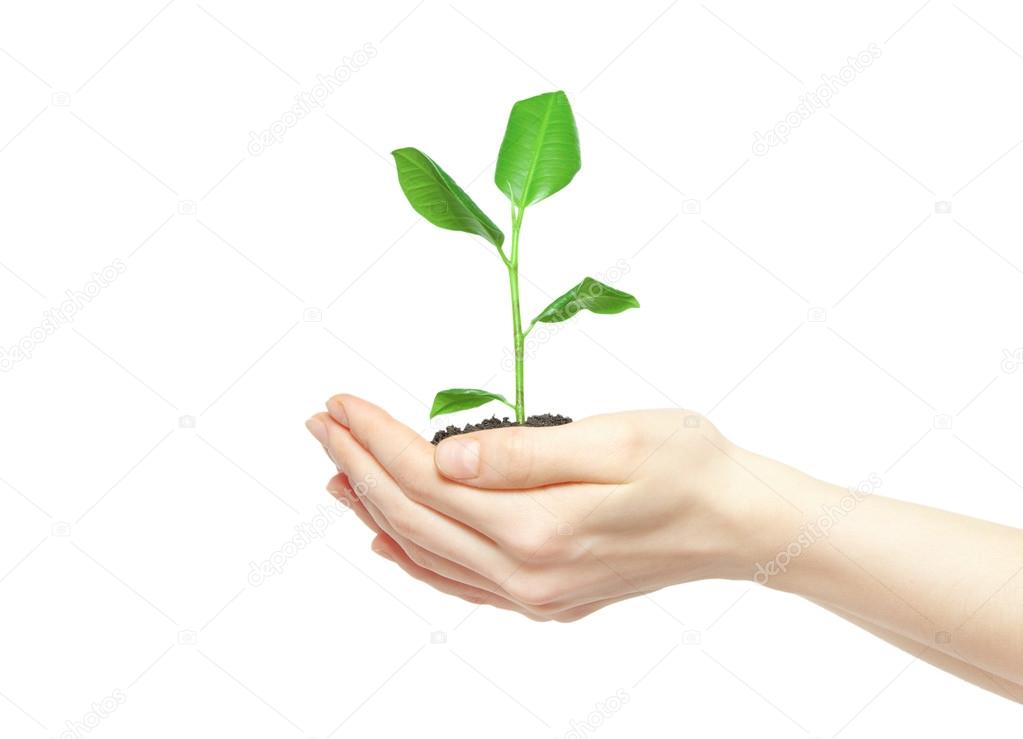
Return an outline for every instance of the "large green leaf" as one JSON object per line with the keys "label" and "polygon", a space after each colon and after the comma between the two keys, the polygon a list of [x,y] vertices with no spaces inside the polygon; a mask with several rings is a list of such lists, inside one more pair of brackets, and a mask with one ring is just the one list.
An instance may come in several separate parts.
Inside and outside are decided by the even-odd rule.
{"label": "large green leaf", "polygon": [[495,183],[517,207],[522,208],[546,198],[566,186],[580,169],[581,163],[577,130],[571,108],[564,92],[558,91],[543,94],[517,102],[513,107],[499,153],[495,175]]}
{"label": "large green leaf", "polygon": [[478,389],[462,389],[456,388],[441,391],[436,394],[430,414],[430,418],[443,414],[474,408],[494,400],[500,401],[514,410],[514,406],[502,395]]}
{"label": "large green leaf", "polygon": [[572,317],[581,310],[587,310],[600,314],[613,314],[622,312],[630,308],[639,308],[639,302],[634,296],[611,287],[586,276],[580,283],[548,305],[532,322],[554,323],[564,321]]}
{"label": "large green leaf", "polygon": [[407,147],[392,152],[397,168],[400,185],[413,208],[428,221],[441,228],[477,234],[499,247],[503,244],[504,236],[502,232],[452,179],[444,170],[425,154],[415,148]]}

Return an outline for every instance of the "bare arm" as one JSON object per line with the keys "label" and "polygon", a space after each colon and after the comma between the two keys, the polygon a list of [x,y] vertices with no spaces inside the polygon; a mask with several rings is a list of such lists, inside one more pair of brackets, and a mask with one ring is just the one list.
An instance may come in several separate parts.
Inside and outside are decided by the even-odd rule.
{"label": "bare arm", "polygon": [[1019,703],[1023,703],[1023,686],[999,677],[972,665],[961,659],[952,657],[947,654],[897,633],[891,631],[830,604],[819,601],[812,601],[829,611],[911,655],[973,684]]}
{"label": "bare arm", "polygon": [[377,533],[373,548],[416,577],[447,593],[513,610],[538,620],[573,621],[617,601],[674,584],[706,578],[747,579],[809,599],[928,662],[1004,696],[1019,700],[1023,681],[1023,531],[951,513],[840,488],[733,445],[706,419],[686,411],[647,411],[600,416],[556,428],[491,430],[447,439],[436,448],[377,407],[348,395],[330,399],[327,412],[310,418],[309,427],[342,472],[329,486]]}
{"label": "bare arm", "polygon": [[[759,538],[759,551],[776,550],[766,561],[759,560],[755,577],[769,587],[827,603],[846,615],[869,623],[1012,683],[1023,682],[1023,531],[948,512],[873,495],[860,495],[819,481],[779,463],[740,450],[735,459],[748,475],[745,484],[766,490],[791,502],[776,507],[774,519]],[[826,535],[805,546],[792,547],[793,557],[779,554],[813,525],[832,520]]]}

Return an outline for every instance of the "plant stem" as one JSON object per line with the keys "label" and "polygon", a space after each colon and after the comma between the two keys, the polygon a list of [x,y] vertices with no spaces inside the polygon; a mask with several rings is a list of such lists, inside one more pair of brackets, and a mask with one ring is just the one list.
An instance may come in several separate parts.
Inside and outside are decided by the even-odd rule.
{"label": "plant stem", "polygon": [[515,409],[516,421],[521,424],[525,422],[524,394],[524,335],[522,327],[519,297],[518,263],[518,244],[523,212],[523,208],[517,209],[513,206],[512,213],[511,254],[508,265],[508,270],[511,295],[513,326],[513,336],[515,356]]}

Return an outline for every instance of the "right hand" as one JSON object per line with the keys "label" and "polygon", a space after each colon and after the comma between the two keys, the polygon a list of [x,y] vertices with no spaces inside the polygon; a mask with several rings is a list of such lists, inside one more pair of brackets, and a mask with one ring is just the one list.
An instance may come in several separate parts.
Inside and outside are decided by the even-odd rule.
{"label": "right hand", "polygon": [[326,448],[350,480],[373,474],[378,481],[360,499],[380,536],[374,546],[422,579],[426,571],[440,577],[449,591],[459,583],[483,591],[530,616],[571,620],[607,604],[676,583],[703,578],[750,578],[756,556],[747,548],[762,500],[749,499],[738,451],[707,420],[694,413],[672,410],[631,412],[593,417],[560,427],[496,429],[448,438],[435,449],[413,431],[367,402],[345,395],[328,402],[329,414],[315,417],[327,425]]}

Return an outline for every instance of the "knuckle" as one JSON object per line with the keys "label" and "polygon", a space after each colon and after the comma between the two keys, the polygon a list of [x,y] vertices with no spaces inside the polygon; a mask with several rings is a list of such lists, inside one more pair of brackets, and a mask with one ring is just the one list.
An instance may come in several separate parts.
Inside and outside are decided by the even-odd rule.
{"label": "knuckle", "polygon": [[466,591],[459,594],[462,599],[472,604],[481,605],[489,604],[491,601],[490,597],[481,592],[475,591]]}
{"label": "knuckle", "polygon": [[419,482],[406,475],[395,475],[394,479],[400,489],[407,498],[420,503],[424,501],[427,497],[424,486]]}
{"label": "knuckle", "polygon": [[418,529],[412,516],[406,511],[400,511],[387,517],[396,532],[405,539],[413,541],[417,540]]}
{"label": "knuckle", "polygon": [[648,431],[637,423],[631,422],[622,425],[620,432],[622,436],[620,445],[632,455],[641,454],[649,444]]}
{"label": "knuckle", "polygon": [[542,615],[539,610],[548,605],[558,597],[558,589],[551,580],[528,573],[514,579],[506,586],[506,590],[513,600],[528,607],[532,612]]}
{"label": "knuckle", "polygon": [[584,617],[585,613],[567,611],[555,615],[551,618],[556,621],[562,623],[571,623],[579,620]]}
{"label": "knuckle", "polygon": [[431,461],[429,465],[408,465],[392,470],[390,474],[398,488],[407,498],[420,504],[428,505],[436,499],[441,489],[440,482],[437,478]]}
{"label": "knuckle", "polygon": [[513,556],[522,561],[544,558],[551,551],[543,551],[554,548],[550,546],[551,532],[540,526],[534,525],[524,525],[508,535],[507,540],[507,548]]}
{"label": "knuckle", "polygon": [[541,604],[524,604],[524,608],[529,611],[532,615],[536,616],[545,620],[555,620],[562,607],[549,603],[543,603]]}
{"label": "knuckle", "polygon": [[499,471],[505,478],[507,482],[513,485],[527,484],[531,479],[535,463],[535,453],[533,445],[528,434],[520,429],[510,429],[504,436],[502,441],[501,460]]}
{"label": "knuckle", "polygon": [[363,502],[367,501],[374,505],[379,505],[378,496],[374,494],[374,489],[375,485],[365,479],[359,479],[353,482],[349,480],[349,487],[353,498]]}
{"label": "knuckle", "polygon": [[521,581],[515,581],[505,585],[504,588],[510,599],[520,604],[527,605],[533,605],[533,590],[529,585]]}

